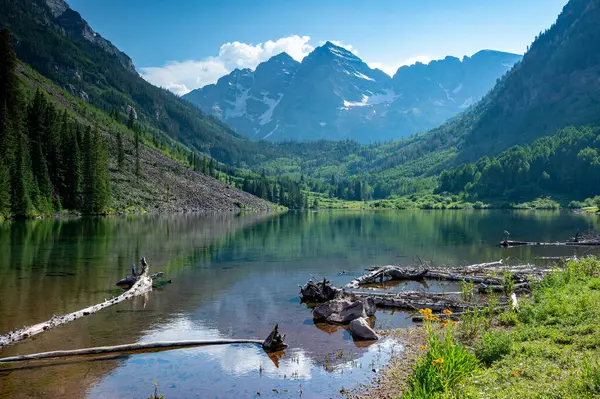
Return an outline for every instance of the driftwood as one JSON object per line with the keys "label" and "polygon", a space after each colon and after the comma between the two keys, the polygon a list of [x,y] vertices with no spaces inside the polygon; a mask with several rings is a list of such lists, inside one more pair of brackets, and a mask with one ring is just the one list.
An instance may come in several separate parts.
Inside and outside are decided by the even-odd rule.
{"label": "driftwood", "polygon": [[362,285],[376,282],[384,276],[390,280],[404,280],[408,276],[417,276],[421,279],[428,280],[441,280],[471,282],[477,284],[482,284],[489,287],[495,287],[504,285],[503,274],[509,274],[513,280],[515,284],[528,283],[534,280],[538,280],[553,270],[546,267],[539,267],[531,264],[519,265],[505,265],[501,259],[500,261],[472,265],[461,267],[429,267],[427,270],[420,267],[411,268],[394,266],[384,266],[377,268],[362,276],[355,279],[346,285],[347,288],[357,288]]}
{"label": "driftwood", "polygon": [[[512,279],[511,288],[516,291],[527,291],[532,281],[537,281],[553,270],[546,267],[540,267],[529,264],[521,265],[505,265],[503,260],[453,268],[431,267],[424,269],[420,266],[411,269],[406,267],[386,266],[373,269],[366,274],[350,282],[346,287],[353,288],[375,282],[382,278],[403,280],[407,276],[418,276],[424,279],[469,282],[480,285],[473,292],[485,293],[490,292],[506,292],[507,278]],[[438,312],[448,309],[458,314],[485,305],[481,300],[463,297],[468,292],[433,293],[422,291],[407,291],[396,293],[382,293],[360,292],[352,290],[346,295],[352,295],[356,298],[373,298],[377,307],[388,307],[406,309],[419,309],[428,308]],[[502,298],[503,307],[506,303],[508,298]]]}
{"label": "driftwood", "polygon": [[142,273],[136,277],[136,281],[130,289],[119,296],[103,302],[69,314],[52,317],[50,320],[10,332],[4,335],[0,335],[0,348],[10,345],[27,338],[68,323],[72,321],[99,311],[116,304],[140,295],[145,294],[152,290],[152,280],[148,273],[149,268],[144,258],[141,259],[142,267]]}
{"label": "driftwood", "polygon": [[333,299],[343,294],[343,290],[336,287],[331,286],[329,281],[323,278],[323,281],[315,283],[310,279],[305,285],[300,287],[301,298],[302,302],[313,302],[320,303],[328,301]]}
{"label": "driftwood", "polygon": [[600,241],[596,240],[583,240],[579,241],[557,242],[532,242],[522,241],[506,240],[502,240],[499,245],[502,247],[509,248],[521,246],[600,246]]}
{"label": "driftwood", "polygon": [[428,272],[428,270],[419,270],[407,268],[402,268],[394,266],[384,266],[373,270],[369,273],[354,279],[345,286],[349,288],[357,288],[362,285],[373,283],[378,283],[391,280],[422,280]]}
{"label": "driftwood", "polygon": [[268,337],[264,341],[247,339],[195,340],[173,341],[148,342],[111,346],[98,347],[70,350],[63,350],[0,358],[0,363],[17,362],[22,361],[48,359],[118,353],[130,353],[169,350],[190,347],[219,345],[240,344],[257,344],[262,346],[265,351],[269,353],[280,351],[288,347],[284,342],[285,336],[280,336],[277,324],[274,329]]}
{"label": "driftwood", "polygon": [[269,335],[261,344],[264,350],[269,353],[277,352],[283,350],[289,346],[284,342],[286,335],[281,336],[278,330],[278,323]]}
{"label": "driftwood", "polygon": [[[505,292],[507,288],[503,285],[492,285],[480,284],[478,288],[478,292],[482,294],[488,293],[491,292]],[[525,282],[523,283],[518,283],[513,285],[513,289],[516,290],[526,289],[530,287],[530,283],[529,282]]]}

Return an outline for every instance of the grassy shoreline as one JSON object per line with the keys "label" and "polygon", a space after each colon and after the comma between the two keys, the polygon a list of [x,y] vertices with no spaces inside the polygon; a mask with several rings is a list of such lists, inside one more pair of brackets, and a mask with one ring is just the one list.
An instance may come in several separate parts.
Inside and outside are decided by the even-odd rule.
{"label": "grassy shoreline", "polygon": [[558,200],[551,197],[540,197],[530,201],[523,202],[492,199],[477,201],[470,201],[458,195],[448,195],[423,193],[385,199],[362,201],[353,201],[331,198],[325,195],[309,192],[309,204],[317,204],[317,209],[371,210],[390,209],[401,210],[462,210],[485,209],[530,210],[551,210],[570,209],[585,213],[596,213],[598,207],[593,205],[597,199],[588,199],[582,202],[563,199]]}
{"label": "grassy shoreline", "polygon": [[[382,382],[360,397],[431,398],[600,398],[600,262],[597,258],[585,258],[557,265],[557,269],[532,288],[531,295],[521,298],[518,311],[492,312],[485,310],[462,317],[456,325],[430,320],[421,330],[428,342],[415,360],[414,350],[393,362],[383,374]],[[387,393],[381,396],[381,386],[387,387]],[[411,373],[405,371],[412,366]]]}

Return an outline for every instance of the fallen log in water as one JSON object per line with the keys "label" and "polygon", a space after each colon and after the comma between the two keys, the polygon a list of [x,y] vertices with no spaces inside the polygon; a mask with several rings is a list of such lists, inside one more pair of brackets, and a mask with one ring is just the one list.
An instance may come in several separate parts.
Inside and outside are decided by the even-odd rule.
{"label": "fallen log in water", "polygon": [[[142,273],[136,277],[136,281],[129,290],[119,296],[103,302],[69,314],[57,316],[53,316],[50,320],[10,332],[4,335],[0,335],[0,348],[10,345],[27,338],[68,323],[72,321],[99,311],[106,308],[134,297],[148,293],[152,290],[152,278],[148,274],[149,268],[144,258],[141,259],[142,267]],[[152,276],[162,275],[160,272]]]}
{"label": "fallen log in water", "polygon": [[357,288],[361,285],[382,282],[389,280],[422,280],[429,270],[424,269],[420,270],[407,268],[406,269],[394,266],[385,266],[373,270],[369,273],[354,279],[345,286],[349,288]]}
{"label": "fallen log in water", "polygon": [[388,280],[404,280],[411,276],[418,276],[419,279],[430,280],[439,280],[469,282],[476,284],[482,284],[493,287],[504,285],[506,276],[510,276],[515,284],[526,283],[540,279],[553,270],[546,267],[538,267],[530,264],[522,265],[504,265],[502,260],[498,261],[461,267],[430,267],[425,270],[418,267],[412,268],[393,266],[384,266],[374,269],[366,274],[353,280],[345,286],[348,288],[357,288],[363,285],[380,282],[379,281],[384,278]]}
{"label": "fallen log in water", "polygon": [[499,245],[505,248],[510,248],[522,246],[600,246],[600,241],[583,241],[561,242],[532,242],[522,241],[506,240],[502,240]]}
{"label": "fallen log in water", "polygon": [[220,345],[239,344],[257,344],[262,346],[265,351],[269,353],[280,351],[288,347],[284,342],[285,336],[281,336],[278,331],[278,326],[277,324],[265,341],[248,339],[235,339],[201,340],[167,341],[137,343],[112,346],[97,347],[71,350],[63,350],[0,358],[0,363],[16,362],[22,361],[48,359],[116,353],[128,353],[158,351],[191,347]]}

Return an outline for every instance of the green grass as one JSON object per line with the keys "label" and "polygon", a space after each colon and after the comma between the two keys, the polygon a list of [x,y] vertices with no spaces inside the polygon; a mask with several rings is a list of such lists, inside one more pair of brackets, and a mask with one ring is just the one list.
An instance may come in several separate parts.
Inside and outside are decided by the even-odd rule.
{"label": "green grass", "polygon": [[465,347],[456,341],[452,327],[448,326],[439,331],[429,321],[426,326],[428,336],[427,341],[428,349],[425,356],[419,360],[409,381],[409,389],[401,398],[406,399],[432,399],[449,397],[454,387],[479,368],[479,363],[476,357]]}
{"label": "green grass", "polygon": [[[495,398],[518,399],[600,398],[600,261],[596,258],[586,258],[566,263],[534,286],[530,299],[521,298],[519,312],[496,313],[483,311],[463,316],[453,333],[448,333],[444,339],[435,338],[430,331],[430,341],[427,353],[418,363],[410,380],[411,391],[404,394],[403,398]],[[446,378],[430,362],[442,356],[446,365],[446,357],[455,359],[460,376],[454,380],[448,380],[446,385],[438,383],[440,378]],[[477,365],[473,367],[469,356],[477,357]]]}

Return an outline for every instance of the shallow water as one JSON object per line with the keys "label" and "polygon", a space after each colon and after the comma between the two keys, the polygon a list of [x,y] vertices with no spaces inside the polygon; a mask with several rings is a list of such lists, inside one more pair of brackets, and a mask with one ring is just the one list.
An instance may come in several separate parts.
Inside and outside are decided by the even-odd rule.
{"label": "shallow water", "polygon": [[[258,347],[245,345],[198,348],[99,359],[44,362],[0,366],[0,397],[148,397],[157,382],[159,393],[167,398],[208,397],[269,397],[316,398],[340,396],[341,389],[352,389],[370,381],[385,363],[391,351],[401,352],[403,347],[386,340],[371,345],[355,344],[343,328],[313,324],[310,309],[298,301],[298,286],[310,278],[328,278],[335,284],[344,284],[372,265],[413,264],[420,258],[440,264],[457,265],[484,262],[504,258],[536,262],[539,256],[584,255],[596,249],[564,247],[527,247],[506,250],[495,246],[508,229],[515,239],[550,241],[564,240],[576,232],[598,227],[598,217],[561,212],[443,211],[341,212],[291,213],[280,215],[180,215],[32,221],[0,224],[0,333],[48,319],[54,314],[70,312],[121,293],[113,284],[130,271],[130,263],[145,255],[154,271],[163,270],[172,283],[152,292],[147,298],[136,298],[0,351],[0,356],[146,341],[203,338],[265,338],[277,322],[291,347],[278,359],[270,358]],[[404,312],[377,312],[376,328],[408,326],[412,323]],[[435,284],[429,288],[440,292],[456,290],[453,284]],[[393,290],[421,288],[417,282],[389,287]]]}

